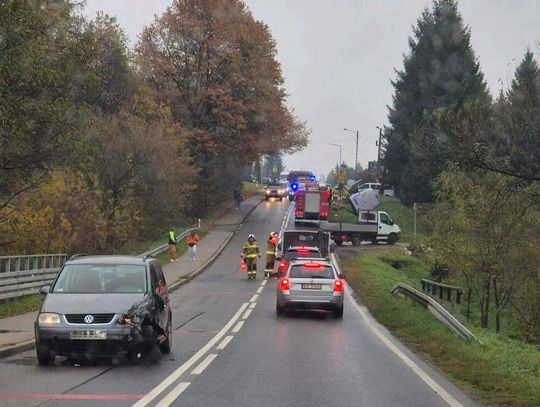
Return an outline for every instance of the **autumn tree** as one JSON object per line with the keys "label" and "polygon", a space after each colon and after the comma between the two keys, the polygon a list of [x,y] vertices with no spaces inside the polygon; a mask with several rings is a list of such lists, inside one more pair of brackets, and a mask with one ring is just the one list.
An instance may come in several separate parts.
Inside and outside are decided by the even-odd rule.
{"label": "autumn tree", "polygon": [[527,253],[528,239],[528,231],[535,222],[535,194],[518,192],[519,187],[512,178],[480,170],[465,172],[454,168],[441,174],[438,181],[438,199],[432,214],[433,233],[431,242],[441,263],[449,266],[453,278],[466,284],[470,298],[478,304],[481,312],[480,322],[482,327],[488,327],[491,309],[495,314],[495,328],[498,333],[501,327],[501,314],[512,301],[514,293],[523,282],[522,270],[527,270],[533,258]]}
{"label": "autumn tree", "polygon": [[21,194],[34,188],[47,177],[51,169],[62,165],[72,157],[73,140],[80,132],[83,122],[80,108],[71,97],[75,92],[80,82],[77,67],[81,61],[78,49],[80,42],[79,20],[71,3],[62,1],[28,0],[23,1],[9,0],[1,2],[0,11],[0,119],[0,223],[7,221],[14,209],[13,200]]}
{"label": "autumn tree", "polygon": [[306,144],[307,133],[285,104],[285,95],[280,67],[275,58],[275,44],[267,26],[255,20],[242,2],[235,0],[176,0],[153,24],[145,28],[136,49],[138,69],[147,84],[155,90],[159,103],[169,106],[176,122],[184,128],[192,165],[197,169],[196,192],[193,201],[193,211],[199,214],[210,207],[238,181],[241,169],[259,159],[260,154],[273,154],[280,150],[291,151]]}

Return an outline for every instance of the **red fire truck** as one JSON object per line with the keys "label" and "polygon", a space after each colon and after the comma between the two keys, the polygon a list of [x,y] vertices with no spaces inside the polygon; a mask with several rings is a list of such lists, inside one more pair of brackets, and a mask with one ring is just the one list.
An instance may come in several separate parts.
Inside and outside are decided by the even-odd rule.
{"label": "red fire truck", "polygon": [[295,194],[295,223],[305,220],[328,220],[331,195],[331,189],[323,186],[322,188],[316,187],[307,188],[298,190]]}

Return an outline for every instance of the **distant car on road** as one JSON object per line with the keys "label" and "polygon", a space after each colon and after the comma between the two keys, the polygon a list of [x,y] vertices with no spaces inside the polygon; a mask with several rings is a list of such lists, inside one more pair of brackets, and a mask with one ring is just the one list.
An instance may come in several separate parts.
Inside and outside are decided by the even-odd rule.
{"label": "distant car on road", "polygon": [[289,189],[287,184],[285,183],[278,182],[274,183],[270,183],[266,186],[265,191],[265,199],[267,200],[272,197],[275,198],[279,198],[280,201],[282,201],[284,197],[288,195]]}
{"label": "distant car on road", "polygon": [[40,288],[40,292],[46,295],[35,324],[36,353],[39,364],[46,365],[53,363],[56,355],[81,357],[94,356],[106,356],[124,358],[140,353],[148,352],[155,355],[157,346],[162,353],[170,352],[172,345],[172,315],[166,283],[159,261],[150,257],[146,258],[122,256],[80,256],[71,258],[62,268],[52,285]]}
{"label": "distant car on road", "polygon": [[277,286],[276,313],[279,316],[284,315],[287,310],[300,309],[314,309],[327,310],[332,312],[335,318],[343,318],[344,294],[344,276],[337,273],[332,263],[326,260],[316,259],[302,259],[291,262],[286,273],[279,278]]}

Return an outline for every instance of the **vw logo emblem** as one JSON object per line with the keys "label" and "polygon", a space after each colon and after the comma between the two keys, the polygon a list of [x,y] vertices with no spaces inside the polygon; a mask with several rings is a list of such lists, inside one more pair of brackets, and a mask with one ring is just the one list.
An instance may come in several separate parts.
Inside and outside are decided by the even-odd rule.
{"label": "vw logo emblem", "polygon": [[84,322],[87,324],[91,324],[94,320],[94,317],[91,315],[86,315],[84,318]]}

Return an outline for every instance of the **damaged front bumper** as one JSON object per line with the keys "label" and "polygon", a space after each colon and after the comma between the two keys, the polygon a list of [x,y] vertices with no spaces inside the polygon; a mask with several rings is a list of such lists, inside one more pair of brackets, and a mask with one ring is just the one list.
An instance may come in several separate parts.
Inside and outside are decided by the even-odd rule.
{"label": "damaged front bumper", "polygon": [[127,352],[136,351],[142,349],[146,343],[140,329],[133,325],[117,323],[119,318],[115,317],[110,324],[70,324],[62,318],[60,323],[53,326],[45,326],[35,323],[35,331],[36,345],[45,347],[57,355],[68,356],[75,354],[90,354],[98,356],[114,356],[122,352]]}

